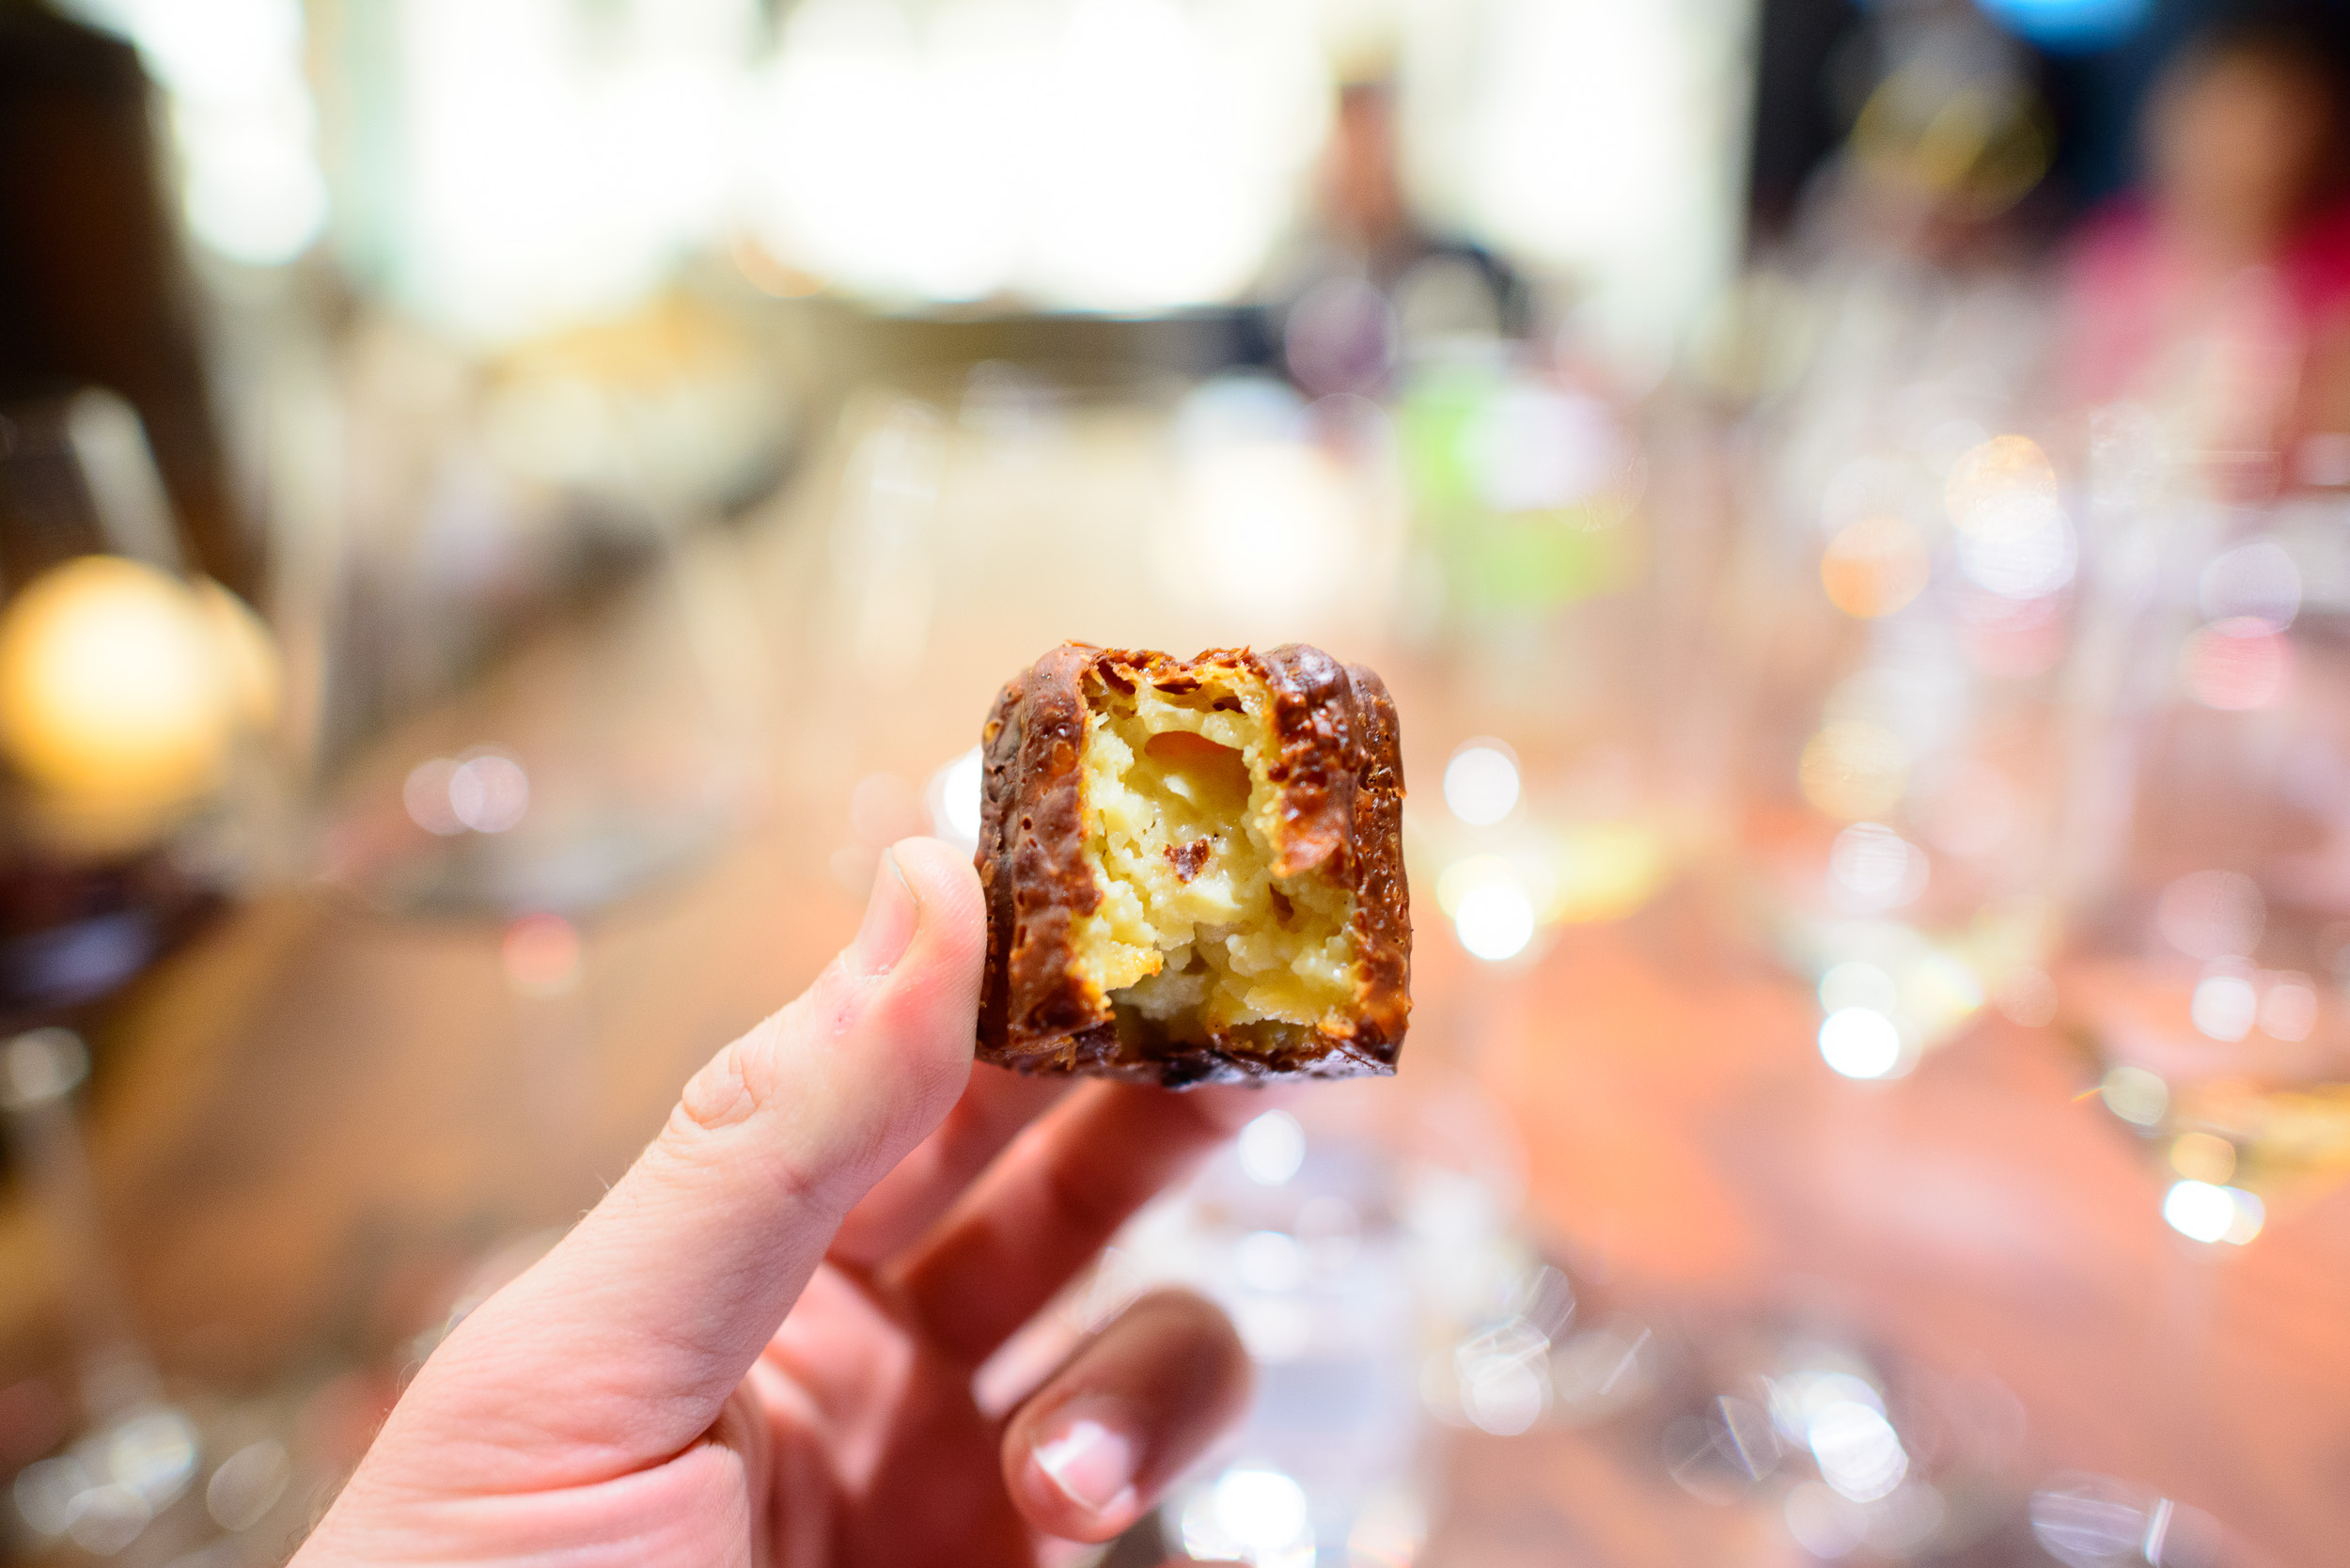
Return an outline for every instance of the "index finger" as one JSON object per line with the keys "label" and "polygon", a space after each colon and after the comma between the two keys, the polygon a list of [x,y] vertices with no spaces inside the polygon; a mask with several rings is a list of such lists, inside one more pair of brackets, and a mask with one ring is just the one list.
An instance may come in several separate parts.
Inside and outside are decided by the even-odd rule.
{"label": "index finger", "polygon": [[1099,1251],[1127,1218],[1269,1105],[1262,1091],[1245,1087],[1202,1089],[1181,1093],[1123,1082],[1095,1082],[1074,1092],[1019,1137],[917,1247],[885,1276],[940,1345],[976,1364],[1016,1331]]}

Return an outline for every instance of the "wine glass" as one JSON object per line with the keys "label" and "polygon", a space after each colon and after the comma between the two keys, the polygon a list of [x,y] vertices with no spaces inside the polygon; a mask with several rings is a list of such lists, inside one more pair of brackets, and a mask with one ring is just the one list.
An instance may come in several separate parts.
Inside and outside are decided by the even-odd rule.
{"label": "wine glass", "polygon": [[2245,1244],[2260,1232],[2270,1203],[2298,1201],[2350,1174],[2350,827],[2342,804],[2350,778],[2350,585],[2339,539],[2350,510],[2338,497],[2305,496],[2237,510],[2172,513],[2135,629],[2136,666],[2147,679],[2110,739],[2114,866],[2092,902],[2063,984],[2065,1016],[2098,1057],[2103,1104],[2146,1141],[2168,1179],[2162,1212],[2174,1229],[2201,1243]]}
{"label": "wine glass", "polygon": [[282,1398],[234,1400],[168,1382],[138,1336],[113,1270],[73,1098],[88,1071],[88,1056],[79,1035],[50,1026],[0,1040],[0,1128],[55,1269],[71,1353],[72,1391],[80,1426],[66,1441],[17,1471],[0,1499],[0,1539],[21,1548],[25,1561],[62,1566],[107,1560],[133,1567],[199,1561],[211,1568],[259,1568],[298,1526],[319,1476],[297,1407]]}
{"label": "wine glass", "polygon": [[[2074,766],[2096,704],[2079,671],[2082,585],[2097,569],[2095,521],[2075,478],[2023,428],[2032,417],[2013,342],[1919,365],[1842,364],[1825,351],[1810,380],[1772,416],[1773,434],[1753,483],[1758,512],[1734,579],[1747,645],[1747,726],[1738,834],[1747,896],[1793,968],[1819,989],[1822,1057],[1846,1077],[1894,1077],[1959,1034],[1991,1004],[2019,1021],[2044,1024],[2053,997],[2045,967],[2060,933],[2055,891],[2064,881]],[[1961,306],[1949,304],[1916,327],[1930,342],[1947,336]]]}
{"label": "wine glass", "polygon": [[278,790],[268,740],[277,703],[276,657],[258,619],[225,589],[190,574],[136,414],[109,393],[89,391],[0,408],[0,1028],[61,1022],[134,976],[262,860]]}

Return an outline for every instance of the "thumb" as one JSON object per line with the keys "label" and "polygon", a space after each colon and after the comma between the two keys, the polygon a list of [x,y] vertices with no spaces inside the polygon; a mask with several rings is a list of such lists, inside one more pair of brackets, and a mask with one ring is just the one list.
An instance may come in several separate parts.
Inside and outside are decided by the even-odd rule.
{"label": "thumb", "polygon": [[[859,934],[800,998],[720,1052],[690,1083],[662,1133],[600,1204],[544,1260],[471,1314],[428,1363],[386,1427],[384,1441],[418,1439],[440,1450],[434,1468],[481,1491],[578,1484],[615,1476],[676,1453],[706,1431],[796,1299],[850,1206],[940,1121],[961,1093],[970,1067],[986,934],[980,886],[968,860],[937,840],[906,839],[885,855]],[[468,1450],[464,1463],[447,1464],[449,1444]]]}

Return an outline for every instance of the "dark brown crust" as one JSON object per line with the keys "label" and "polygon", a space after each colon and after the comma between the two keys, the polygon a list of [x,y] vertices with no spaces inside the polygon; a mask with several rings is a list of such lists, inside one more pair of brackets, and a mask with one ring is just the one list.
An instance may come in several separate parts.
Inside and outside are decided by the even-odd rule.
{"label": "dark brown crust", "polygon": [[1102,891],[1084,854],[1080,764],[1088,713],[1081,682],[1096,651],[1073,642],[1047,653],[1002,689],[983,730],[982,827],[976,859],[989,911],[989,953],[979,1035],[983,1044],[1074,1036],[1097,1027],[1114,1043],[1105,1005],[1097,991],[1069,967],[1073,921],[1098,906]]}
{"label": "dark brown crust", "polygon": [[[1409,1015],[1409,915],[1401,840],[1402,770],[1394,704],[1377,676],[1306,645],[1207,651],[1189,662],[1145,651],[1105,650],[1072,642],[1051,651],[1002,689],[983,732],[982,826],[976,858],[989,907],[989,958],[979,1030],[979,1058],[1031,1073],[1106,1074],[1182,1087],[1203,1082],[1392,1073]],[[1196,690],[1212,675],[1256,676],[1269,687],[1277,756],[1267,773],[1280,792],[1275,872],[1289,877],[1311,870],[1355,891],[1356,996],[1349,1016],[1314,1027],[1261,1024],[1190,1043],[1156,1039],[1129,1016],[1123,1035],[1109,1000],[1073,966],[1075,919],[1099,906],[1102,887],[1085,853],[1081,766],[1089,677],[1127,693],[1145,682],[1173,694]]]}

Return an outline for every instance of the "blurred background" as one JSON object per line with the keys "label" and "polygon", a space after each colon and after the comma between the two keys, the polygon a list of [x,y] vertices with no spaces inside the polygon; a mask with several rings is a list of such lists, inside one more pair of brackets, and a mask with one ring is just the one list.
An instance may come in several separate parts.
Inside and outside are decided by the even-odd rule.
{"label": "blurred background", "polygon": [[976,837],[979,726],[999,682],[1061,638],[1171,650],[1308,639],[1384,672],[1402,713],[1418,1009],[1399,1079],[1319,1087],[1267,1112],[981,1377],[998,1400],[1150,1281],[1186,1279],[1226,1303],[1261,1366],[1248,1426],[1126,1541],[1067,1560],[1148,1565],[1175,1551],[1265,1565],[2311,1564],[2340,1561],[2350,1517],[2350,63],[2340,6],[2107,0],[0,0],[0,1559],[229,1568],[282,1561],[446,1325],[549,1245],[654,1132],[692,1067],[807,980],[851,932],[881,846],[908,832]]}

